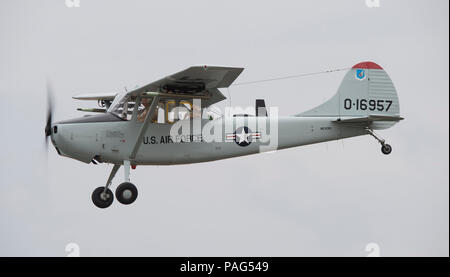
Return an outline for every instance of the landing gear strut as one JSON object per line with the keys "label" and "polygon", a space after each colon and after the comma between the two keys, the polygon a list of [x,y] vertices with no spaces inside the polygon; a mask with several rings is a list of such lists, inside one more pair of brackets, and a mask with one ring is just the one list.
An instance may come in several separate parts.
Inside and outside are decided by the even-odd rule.
{"label": "landing gear strut", "polygon": [[[116,197],[119,202],[123,204],[128,205],[134,202],[138,196],[138,192],[136,187],[130,181],[130,161],[124,161],[124,168],[125,182],[119,185],[116,190]],[[119,164],[115,164],[112,170],[105,186],[103,187],[97,187],[92,194],[92,200],[95,206],[99,208],[107,208],[113,203],[114,199],[114,195],[109,188],[111,184],[113,179],[121,165]]]}
{"label": "landing gear strut", "polygon": [[368,128],[365,130],[378,141],[381,145],[381,150],[383,154],[387,155],[391,154],[392,150],[392,147],[388,144],[386,144],[384,139],[380,138],[376,135],[372,129]]}

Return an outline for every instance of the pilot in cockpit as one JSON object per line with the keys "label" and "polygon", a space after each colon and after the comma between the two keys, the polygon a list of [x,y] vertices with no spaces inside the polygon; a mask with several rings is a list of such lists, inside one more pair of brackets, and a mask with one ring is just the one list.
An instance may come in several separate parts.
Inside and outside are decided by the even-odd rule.
{"label": "pilot in cockpit", "polygon": [[[149,98],[142,98],[141,103],[144,107],[144,108],[140,113],[137,118],[139,122],[144,122],[148,112],[149,112],[150,108],[151,102]],[[157,122],[158,110],[158,106],[157,106],[153,115],[152,116],[152,120],[153,122]]]}

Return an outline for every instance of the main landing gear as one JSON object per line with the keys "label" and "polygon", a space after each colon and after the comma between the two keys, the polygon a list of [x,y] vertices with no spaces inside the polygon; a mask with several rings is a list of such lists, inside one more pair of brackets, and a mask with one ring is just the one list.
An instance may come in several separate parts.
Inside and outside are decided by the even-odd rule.
{"label": "main landing gear", "polygon": [[122,204],[127,205],[132,204],[136,199],[138,195],[138,192],[136,186],[129,182],[124,182],[118,186],[115,193],[116,195],[117,200]]}
{"label": "main landing gear", "polygon": [[[119,185],[116,190],[115,195],[118,201],[123,204],[127,205],[131,204],[137,199],[138,193],[137,187],[130,182],[130,161],[124,161],[124,168],[125,182]],[[115,164],[112,170],[105,186],[103,187],[99,187],[93,191],[92,196],[92,200],[95,206],[99,208],[106,208],[110,206],[113,202],[114,196],[112,192],[109,188],[114,177],[121,165],[119,164]]]}
{"label": "main landing gear", "polygon": [[369,134],[375,138],[381,145],[381,150],[383,154],[387,155],[391,154],[392,150],[392,149],[391,145],[387,144],[386,144],[384,139],[380,138],[376,135],[372,129],[368,128],[366,129],[368,133]]}

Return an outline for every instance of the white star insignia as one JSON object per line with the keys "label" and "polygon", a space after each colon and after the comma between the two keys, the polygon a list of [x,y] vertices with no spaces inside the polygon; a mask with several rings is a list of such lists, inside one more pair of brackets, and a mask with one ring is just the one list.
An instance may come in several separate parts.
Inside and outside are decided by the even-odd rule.
{"label": "white star insignia", "polygon": [[241,133],[239,134],[237,134],[235,135],[239,137],[239,142],[237,143],[242,144],[240,143],[244,142],[248,143],[249,142],[248,139],[249,134],[246,133],[244,129],[245,128],[243,128]]}

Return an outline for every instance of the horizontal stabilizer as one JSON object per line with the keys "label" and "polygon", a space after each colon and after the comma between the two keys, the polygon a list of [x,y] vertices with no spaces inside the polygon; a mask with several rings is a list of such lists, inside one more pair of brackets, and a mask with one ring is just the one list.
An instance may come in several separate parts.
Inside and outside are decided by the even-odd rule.
{"label": "horizontal stabilizer", "polygon": [[343,123],[356,123],[373,122],[377,121],[392,122],[397,122],[402,120],[405,119],[399,116],[395,116],[375,115],[370,115],[368,116],[360,117],[356,117],[340,118],[334,121],[334,122]]}

